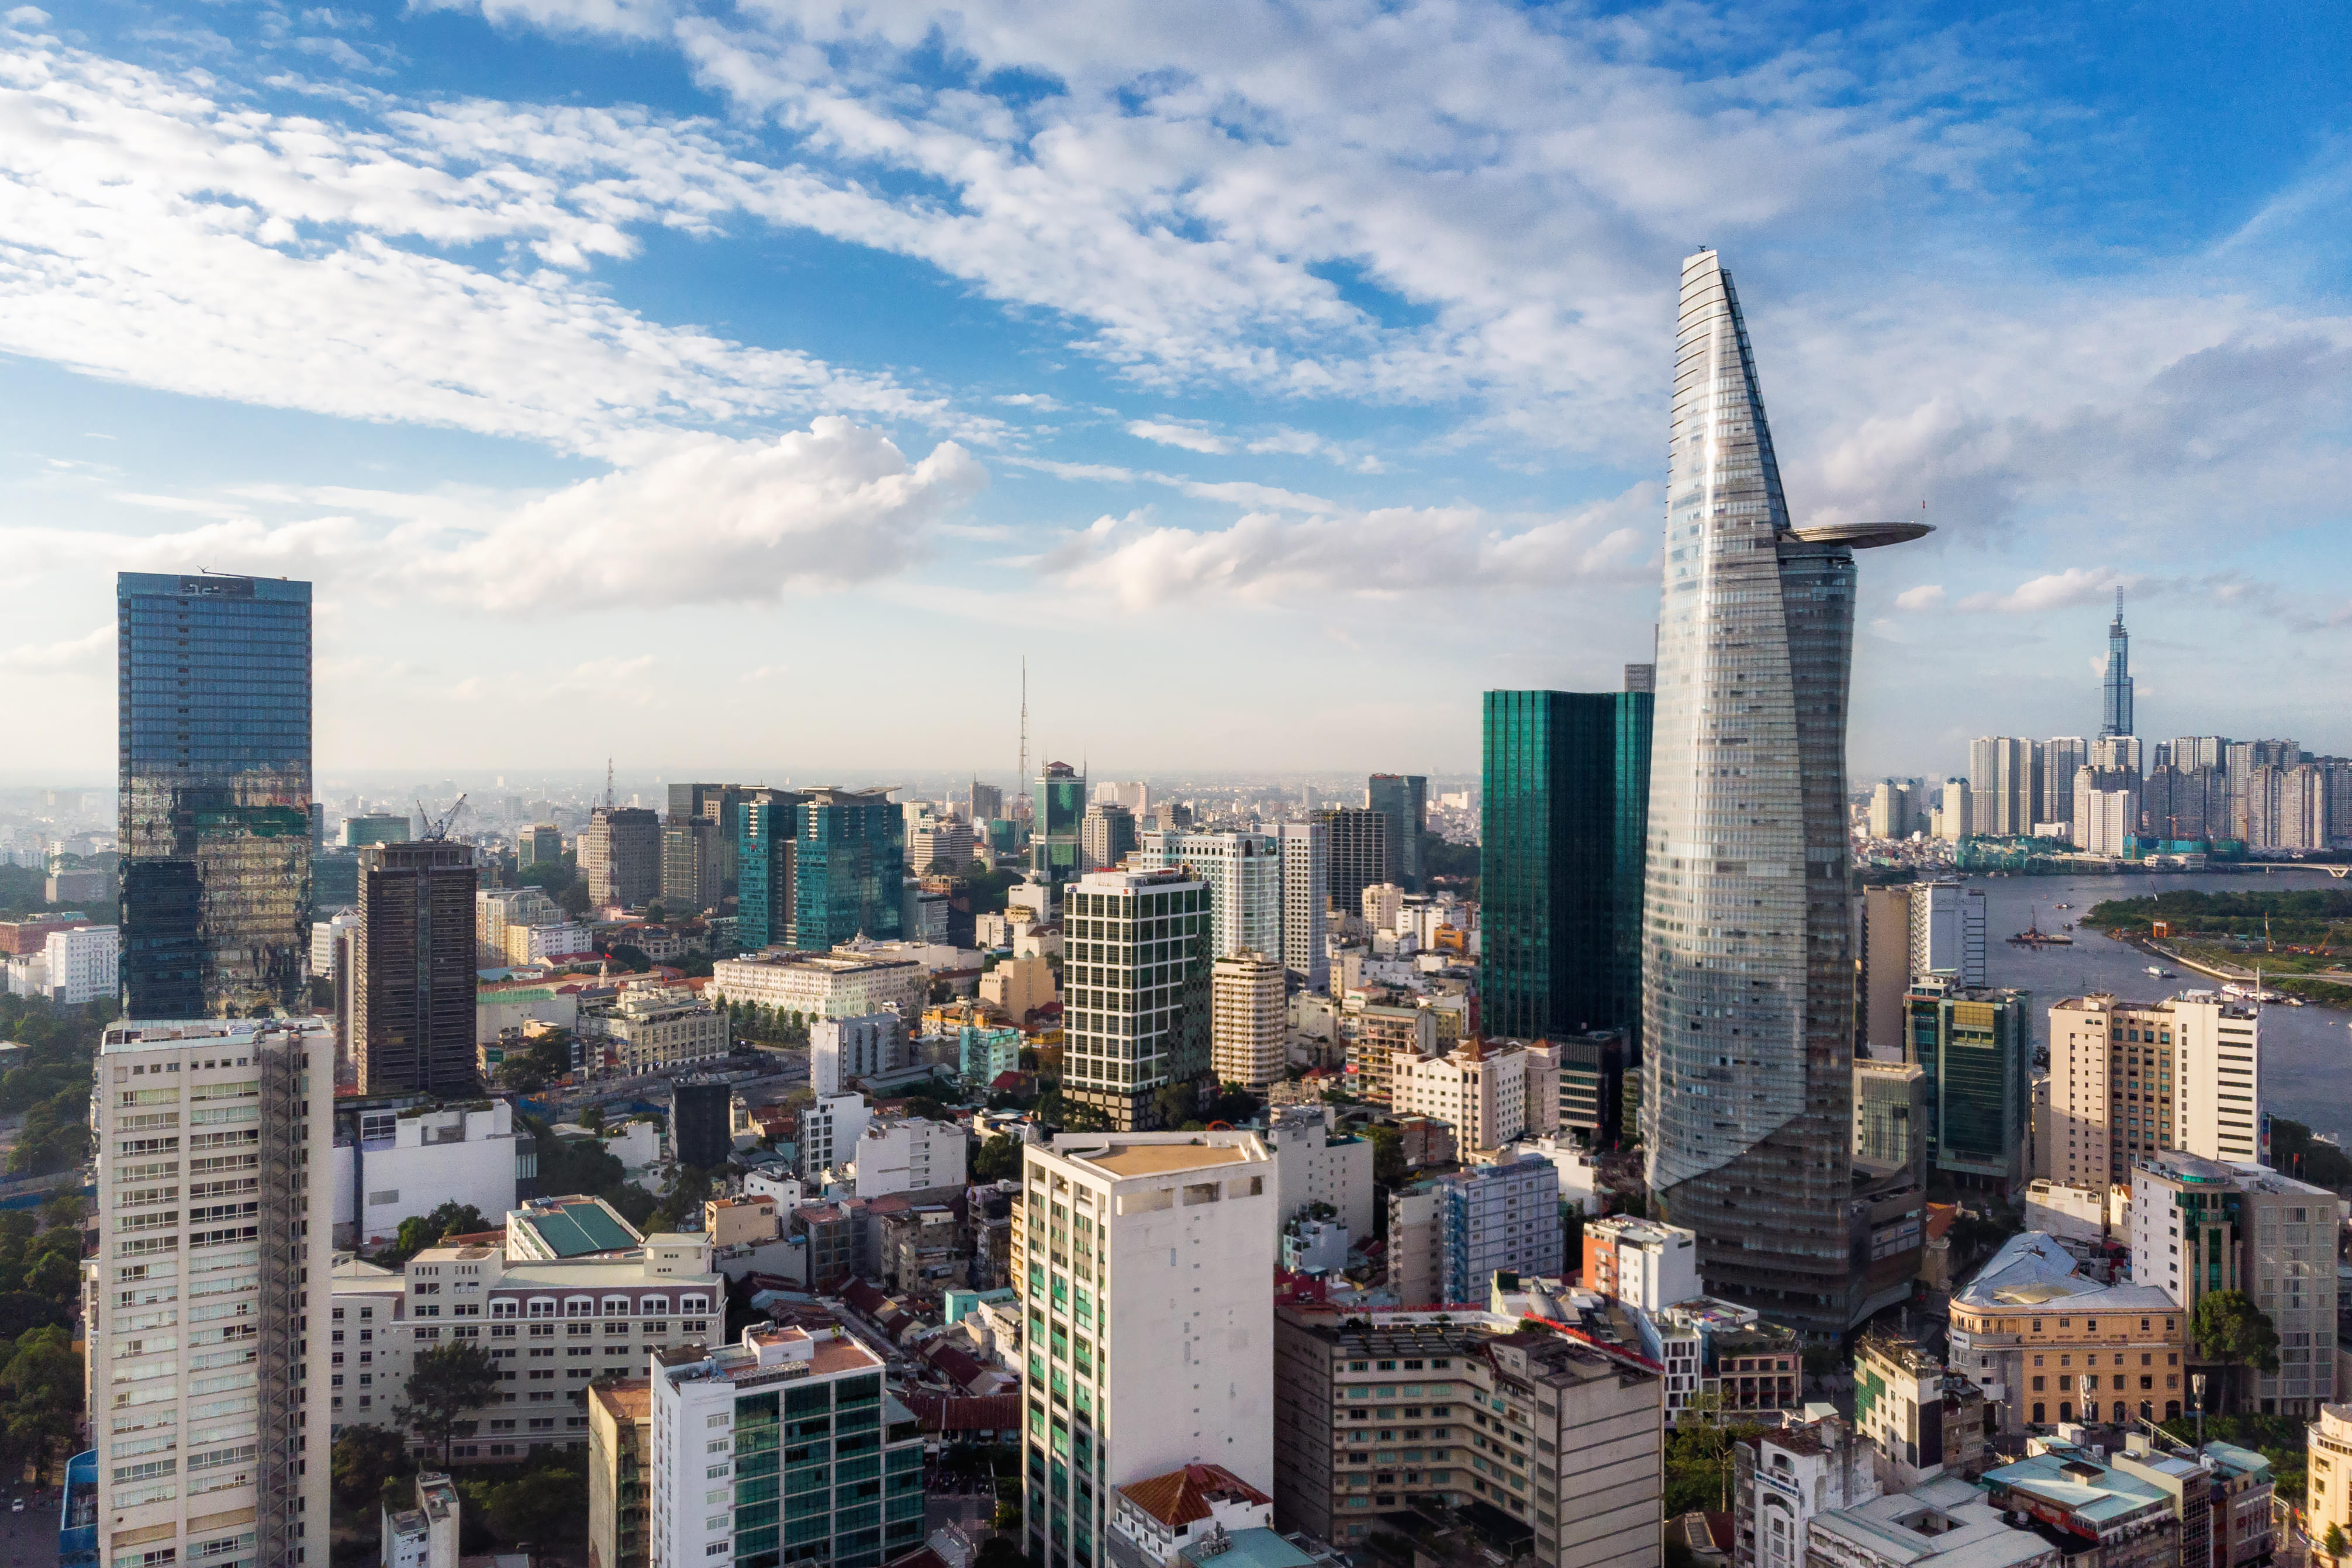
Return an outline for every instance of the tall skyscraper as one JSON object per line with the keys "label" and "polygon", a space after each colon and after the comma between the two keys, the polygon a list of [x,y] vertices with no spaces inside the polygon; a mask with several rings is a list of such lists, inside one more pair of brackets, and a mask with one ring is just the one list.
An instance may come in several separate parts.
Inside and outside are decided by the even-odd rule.
{"label": "tall skyscraper", "polygon": [[1360,908],[1364,887],[1395,880],[1394,847],[1389,837],[1389,820],[1385,814],[1367,808],[1341,807],[1323,812],[1321,821],[1328,832],[1328,896],[1341,910],[1352,911]]}
{"label": "tall skyscraper", "polygon": [[592,809],[590,825],[577,837],[579,868],[588,882],[590,903],[597,908],[637,909],[660,896],[662,878],[661,815],[646,808],[599,805]]}
{"label": "tall skyscraper", "polygon": [[2074,819],[2074,792],[2076,772],[2087,762],[2088,751],[2082,737],[2055,737],[2043,743],[2042,775],[2042,821],[2071,824]]}
{"label": "tall skyscraper", "polygon": [[1037,782],[1037,794],[1033,804],[1033,831],[1031,844],[1031,879],[1057,886],[1075,879],[1082,870],[1082,824],[1087,802],[1085,777],[1064,763],[1049,763]]}
{"label": "tall skyscraper", "polygon": [[99,1471],[96,1563],[326,1565],[331,1440],[328,1363],[333,1185],[331,1151],[335,1049],[331,1032],[318,1020],[198,1019],[183,1021],[126,1020],[107,1026],[100,1047],[91,1113],[97,1181],[87,1338],[89,1364],[104,1372],[89,1417]]}
{"label": "tall skyscraper", "polygon": [[698,818],[666,824],[661,827],[661,871],[660,896],[666,915],[673,919],[694,915],[718,906],[721,896],[722,875],[718,828],[714,822]]}
{"label": "tall skyscraper", "polygon": [[1281,823],[1277,830],[1281,874],[1283,931],[1280,950],[1286,969],[1300,978],[1307,991],[1323,993],[1328,986],[1328,915],[1329,893],[1328,829],[1321,820]]}
{"label": "tall skyscraper", "polygon": [[479,1091],[476,1038],[476,869],[471,845],[430,839],[413,843],[373,845],[361,851],[358,919],[353,938],[351,1053],[362,1093],[416,1091],[459,1097]]}
{"label": "tall skyscraper", "polygon": [[1927,1165],[1968,1183],[2016,1193],[2032,1174],[2023,1159],[2032,1110],[2032,1034],[2028,992],[1967,985],[1944,973],[1921,973],[1904,996],[1909,1060],[1923,1069]]}
{"label": "tall skyscraper", "polygon": [[2010,837],[2029,836],[2038,821],[2045,821],[2042,777],[2045,764],[2045,749],[2042,742],[2019,737],[1979,737],[1972,742],[1970,755],[1972,832],[1990,837]]}
{"label": "tall skyscraper", "polygon": [[797,810],[803,795],[784,791],[753,790],[740,803],[736,858],[739,900],[737,943],[740,951],[748,953],[790,942],[794,894],[793,862],[798,831]]}
{"label": "tall skyscraper", "polygon": [[2122,591],[2117,589],[2115,617],[2108,630],[2108,653],[2103,688],[2103,711],[2101,734],[2105,736],[2126,736],[2136,734],[2134,713],[2134,688],[2128,664],[2128,637],[2123,619]]}
{"label": "tall skyscraper", "polygon": [[976,826],[1004,817],[1004,805],[1002,788],[996,785],[980,783],[976,779],[971,785],[971,817]]}
{"label": "tall skyscraper", "polygon": [[2063,1183],[2127,1184],[2134,1163],[2168,1148],[2223,1162],[2256,1160],[2261,1146],[2260,1010],[2209,992],[2189,992],[2159,1003],[2130,1003],[2101,993],[2063,1000],[2048,1012],[2050,1098],[2038,1140],[2040,1173]]}
{"label": "tall skyscraper", "polygon": [[1115,867],[1138,847],[1135,815],[1129,808],[1115,801],[1097,800],[1089,805],[1081,824],[1081,859],[1084,869],[1092,870]]}
{"label": "tall skyscraper", "polygon": [[1197,1082],[1210,1071],[1210,889],[1181,870],[1093,871],[1079,879],[1066,897],[1065,1092],[1069,1099],[1099,1110],[1122,1131],[1151,1126],[1160,1119],[1154,1097],[1163,1087]]}
{"label": "tall skyscraper", "polygon": [[1208,833],[1155,830],[1143,834],[1133,862],[1139,869],[1180,869],[1209,885],[1211,921],[1208,954],[1213,960],[1249,950],[1272,956],[1281,954],[1285,937],[1283,865],[1274,836],[1257,833]]}
{"label": "tall skyscraper", "polygon": [[119,840],[121,861],[121,984],[126,1015],[148,1017],[246,1016],[294,1006],[300,994],[309,917],[311,785],[311,584],[278,579],[124,573],[118,575],[119,721]]}
{"label": "tall skyscraper", "polygon": [[1257,952],[1246,951],[1217,957],[1212,967],[1212,1070],[1218,1082],[1262,1089],[1283,1079],[1286,1063],[1286,990],[1284,967],[1278,960]]}
{"label": "tall skyscraper", "polygon": [[1046,1568],[1088,1568],[1114,1561],[1108,1545],[1121,1502],[1118,1488],[1198,1464],[1216,1464],[1264,1494],[1273,1489],[1276,1385],[1271,1321],[1282,1184],[1273,1153],[1255,1131],[1153,1134],[1068,1134],[1024,1149],[1025,1201],[1015,1210],[1014,1289],[1043,1327],[1030,1338],[1022,1404],[1041,1413],[1024,1444],[1024,1542],[1030,1559]]}
{"label": "tall skyscraper", "polygon": [[896,940],[901,933],[904,868],[904,816],[884,788],[853,790],[828,786],[806,791],[796,808],[798,829],[792,872],[793,887],[791,945],[804,951],[824,951],[863,935],[877,940]]}
{"label": "tall skyscraper", "polygon": [[1519,1038],[1622,1027],[1638,1036],[1641,1007],[1641,916],[1654,695],[1649,692],[1489,691],[1485,694],[1482,731],[1480,998],[1485,1033]]}
{"label": "tall skyscraper", "polygon": [[1699,1234],[1701,1272],[1711,1289],[1812,1333],[1842,1333],[1857,1301],[1852,1262],[1850,1131],[1854,994],[1844,763],[1856,551],[1921,537],[1920,522],[1790,525],[1749,345],[1730,279],[1709,250],[1686,259],[1682,279],[1645,890],[1643,1140],[1655,1215]]}
{"label": "tall skyscraper", "polygon": [[1388,830],[1396,882],[1411,893],[1425,889],[1422,837],[1426,826],[1427,778],[1423,775],[1381,774],[1370,775],[1366,792],[1366,806],[1388,818]]}

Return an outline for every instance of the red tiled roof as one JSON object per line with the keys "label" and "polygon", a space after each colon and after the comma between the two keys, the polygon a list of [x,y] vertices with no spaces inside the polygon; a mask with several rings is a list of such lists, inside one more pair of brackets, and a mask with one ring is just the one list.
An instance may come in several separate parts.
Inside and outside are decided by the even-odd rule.
{"label": "red tiled roof", "polygon": [[1220,1466],[1196,1464],[1118,1488],[1122,1496],[1171,1530],[1181,1530],[1193,1521],[1212,1517],[1211,1500],[1222,1499],[1270,1507],[1272,1500]]}
{"label": "red tiled roof", "polygon": [[926,1362],[959,1385],[969,1389],[976,1380],[987,1375],[985,1369],[965,1351],[942,1340],[934,1340],[924,1346],[920,1353]]}

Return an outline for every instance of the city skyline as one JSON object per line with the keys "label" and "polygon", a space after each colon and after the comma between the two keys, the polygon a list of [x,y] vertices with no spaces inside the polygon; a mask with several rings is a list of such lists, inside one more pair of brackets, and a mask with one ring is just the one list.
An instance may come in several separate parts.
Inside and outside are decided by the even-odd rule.
{"label": "city skyline", "polygon": [[[729,737],[681,767],[746,777],[773,760],[856,779],[1008,752],[1024,650],[1040,750],[1122,766],[1469,770],[1482,689],[1608,690],[1655,619],[1656,426],[1672,263],[1704,235],[1771,301],[1749,325],[1775,365],[1793,515],[1808,525],[1928,512],[1938,539],[1862,589],[1853,772],[1912,773],[1983,732],[2093,733],[2098,616],[2118,585],[2140,606],[2139,730],[2321,734],[2344,613],[2342,253],[2344,75],[2279,21],[2233,26],[2221,74],[2205,16],[2134,26],[2089,6],[2044,12],[2032,42],[1935,15],[1820,34],[1785,19],[1388,10],[1377,27],[1334,7],[1295,27],[1248,5],[1207,30],[1149,15],[1076,36],[983,8],[838,22],[789,48],[794,23],[699,20],[669,6],[492,4],[248,14],[158,3],[63,18],[19,6],[0,40],[30,151],[8,174],[29,264],[0,284],[0,395],[17,441],[1,552],[20,587],[6,643],[21,721],[44,745],[8,778],[90,777],[106,761],[106,584],[115,570],[247,572],[317,582],[320,771],[594,764],[652,720]],[[876,681],[956,680],[925,735],[882,738],[815,649],[847,645]],[[1226,700],[1270,668],[1337,697],[1297,715]],[[1142,714],[1120,700],[1129,667],[1163,662],[1195,675]],[[1459,121],[1449,83],[1508,84]]]}

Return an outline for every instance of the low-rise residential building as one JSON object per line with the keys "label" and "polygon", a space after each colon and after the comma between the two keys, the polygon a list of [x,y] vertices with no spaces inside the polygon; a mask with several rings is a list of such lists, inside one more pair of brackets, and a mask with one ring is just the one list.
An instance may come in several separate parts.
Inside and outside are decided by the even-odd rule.
{"label": "low-rise residential building", "polygon": [[2202,1497],[2191,1496],[2192,1529],[2186,1533],[2170,1489],[2125,1458],[2102,1467],[2082,1450],[2061,1444],[1986,1473],[1987,1501],[1995,1509],[2056,1530],[2068,1542],[2070,1559],[2095,1545],[2100,1568],[2178,1568],[2184,1561],[2210,1562],[2210,1539]]}
{"label": "low-rise residential building", "polygon": [[[2110,1195],[2115,1190],[2103,1182],[2071,1183],[2038,1178],[2027,1185],[2022,1209],[2027,1227],[2066,1239],[2095,1243],[2106,1237],[2114,1207]],[[2127,1205],[2129,1187],[2120,1189]]]}
{"label": "low-rise residential building", "polygon": [[1559,1215],[1558,1172],[1547,1160],[1531,1156],[1473,1168],[1392,1192],[1390,1198],[1389,1287],[1406,1307],[1486,1302],[1494,1273],[1499,1270],[1543,1276],[1559,1275],[1564,1263],[1564,1234]]}
{"label": "low-rise residential building", "polygon": [[2077,1555],[2083,1543],[2070,1543],[2055,1527],[2029,1522],[2022,1526],[1990,1502],[1977,1485],[1957,1476],[1932,1479],[1912,1493],[1886,1493],[1858,1507],[1822,1510],[1808,1524],[1805,1560],[1810,1568],[2057,1568]]}
{"label": "low-rise residential building", "polygon": [[1587,1221],[1582,1233],[1581,1285],[1586,1290],[1654,1312],[1703,1294],[1696,1264],[1696,1233],[1685,1228],[1640,1218],[1622,1216]]}
{"label": "low-rise residential building", "polygon": [[510,1102],[496,1100],[446,1105],[417,1095],[341,1102],[336,1107],[333,1178],[335,1245],[373,1247],[394,1240],[402,1219],[428,1214],[446,1201],[473,1207],[487,1216],[505,1213],[526,1196],[535,1179],[537,1148],[529,1129],[515,1126]]}
{"label": "low-rise residential building", "polygon": [[594,931],[587,925],[567,921],[537,924],[509,923],[503,930],[504,963],[516,967],[584,962],[594,951]]}
{"label": "low-rise residential building", "polygon": [[715,963],[707,994],[715,1002],[759,1008],[774,1016],[806,1020],[855,1018],[891,1010],[907,1019],[919,1017],[930,978],[921,963],[912,959],[770,949]]}
{"label": "low-rise residential building", "polygon": [[414,1507],[395,1510],[386,1502],[380,1512],[380,1560],[385,1568],[460,1568],[459,1543],[463,1509],[457,1487],[446,1474],[426,1471],[414,1477]]}
{"label": "low-rise residential building", "polygon": [[1244,1531],[1271,1529],[1274,1500],[1218,1465],[1196,1464],[1117,1488],[1108,1542],[1109,1562],[1117,1568],[1166,1568],[1180,1561],[1188,1549],[1238,1536]]}
{"label": "low-rise residential building", "polygon": [[1858,1507],[1879,1497],[1883,1490],[1870,1443],[1841,1419],[1833,1416],[1740,1437],[1731,1445],[1733,1534],[1731,1558],[1734,1568],[1804,1568],[1810,1523],[1817,1513]]}
{"label": "low-rise residential building", "polygon": [[1855,1389],[1854,1425],[1877,1452],[1877,1475],[1886,1490],[1907,1491],[1939,1475],[1952,1472],[1973,1479],[1986,1465],[1985,1402],[1980,1388],[1970,1379],[1949,1373],[1943,1361],[1912,1342],[1873,1332],[1860,1340],[1853,1361]]}
{"label": "low-rise residential building", "polygon": [[983,973],[976,984],[977,999],[1016,1024],[1023,1022],[1037,1010],[1057,1000],[1056,982],[1050,961],[1041,954],[1003,958]]}
{"label": "low-rise residential building", "polygon": [[646,1568],[650,1561],[649,1502],[653,1453],[651,1383],[644,1378],[624,1378],[591,1384],[587,1397],[589,1466],[588,1542],[591,1568]]}
{"label": "low-rise residential building", "polygon": [[703,1232],[713,1248],[761,1245],[782,1238],[785,1206],[771,1196],[747,1194],[740,1198],[707,1199],[703,1206]]}
{"label": "low-rise residential building", "polygon": [[1624,1354],[1488,1311],[1376,1312],[1285,1306],[1276,1310],[1276,1524],[1342,1545],[1360,1544],[1380,1527],[1379,1516],[1424,1499],[1488,1506],[1531,1535],[1534,1562],[1550,1568],[1657,1562],[1661,1498],[1661,1382],[1654,1371]]}
{"label": "low-rise residential building", "polygon": [[1265,1139],[1276,1162],[1279,1213],[1286,1218],[1317,1203],[1329,1206],[1352,1236],[1360,1239],[1372,1236],[1375,1216],[1374,1148],[1370,1138],[1339,1131],[1336,1109],[1325,1102],[1281,1107],[1269,1113]]}
{"label": "low-rise residential building", "polygon": [[2162,1289],[2143,1285],[2108,1286],[2084,1273],[2078,1260],[2053,1237],[2030,1231],[2011,1238],[1951,1300],[1948,1367],[1977,1383],[1988,1403],[1998,1406],[2004,1435],[2082,1420],[2173,1419],[2180,1415],[2186,1398],[2183,1366],[2187,1315]]}
{"label": "low-rise residential building", "polygon": [[905,1297],[940,1298],[949,1290],[964,1289],[970,1282],[969,1246],[966,1233],[951,1207],[932,1203],[882,1215],[878,1223],[877,1273],[889,1291]]}
{"label": "low-rise residential building", "polygon": [[916,1418],[885,1390],[882,1358],[838,1328],[753,1327],[734,1345],[670,1349],[652,1357],[653,1472],[649,1498],[652,1562],[668,1565],[775,1561],[797,1551],[841,1568],[874,1568],[924,1542],[923,1447]]}
{"label": "low-rise residential building", "polygon": [[869,1119],[848,1152],[856,1194],[861,1200],[964,1184],[970,1137],[961,1126],[950,1121],[936,1121],[910,1116]]}
{"label": "low-rise residential building", "polygon": [[1395,1064],[1402,1057],[1420,1058],[1436,1056],[1442,1042],[1439,1029],[1448,1017],[1433,1009],[1408,1004],[1373,1003],[1362,992],[1349,991],[1344,997],[1338,1025],[1345,1048],[1347,1090],[1356,1098],[1381,1105],[1391,1105]]}
{"label": "low-rise residential building", "polygon": [[1493,1150],[1521,1137],[1551,1132],[1558,1121],[1557,1067],[1549,1047],[1512,1041],[1486,1041],[1473,1037],[1463,1041],[1447,1055],[1424,1057],[1411,1049],[1396,1054],[1390,1069],[1390,1104],[1398,1113],[1425,1115],[1452,1123],[1463,1149]]}

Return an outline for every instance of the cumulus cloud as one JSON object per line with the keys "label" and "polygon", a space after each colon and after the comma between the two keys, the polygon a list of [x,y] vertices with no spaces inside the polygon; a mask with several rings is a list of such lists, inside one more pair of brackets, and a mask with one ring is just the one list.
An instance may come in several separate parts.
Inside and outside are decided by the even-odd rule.
{"label": "cumulus cloud", "polygon": [[1940,607],[1946,600],[1946,590],[1939,584],[1922,584],[1905,591],[1896,595],[1895,604],[1898,608],[1907,611],[1923,611]]}
{"label": "cumulus cloud", "polygon": [[1147,510],[1101,519],[1066,539],[1038,563],[1043,574],[1078,592],[1102,595],[1130,610],[1212,596],[1262,602],[1331,595],[1396,595],[1456,589],[1507,589],[1605,583],[1630,586],[1647,578],[1651,531],[1643,522],[1663,500],[1656,486],[1644,485],[1570,516],[1543,519],[1499,517],[1472,507],[1390,508],[1302,516],[1252,510],[1223,530],[1194,531],[1162,524]]}
{"label": "cumulus cloud", "polygon": [[646,462],[519,500],[471,492],[415,495],[352,489],[247,487],[187,504],[209,521],[173,532],[130,534],[90,530],[0,529],[0,550],[30,570],[63,565],[176,571],[195,561],[218,569],[313,577],[343,593],[390,599],[420,594],[457,605],[521,614],[771,601],[786,593],[822,591],[892,575],[919,557],[932,533],[985,487],[986,470],[955,442],[942,442],[916,462],[877,431],[833,416],[770,441],[688,436]]}
{"label": "cumulus cloud", "polygon": [[46,644],[20,646],[0,654],[0,665],[12,669],[30,671],[89,672],[110,667],[117,639],[117,629],[111,624],[99,626],[82,636]]}
{"label": "cumulus cloud", "polygon": [[2005,593],[1981,592],[1960,598],[1957,607],[1962,610],[2030,614],[2101,603],[2110,599],[2119,585],[2127,589],[2138,581],[2110,567],[2070,567],[2061,572],[2037,576]]}

